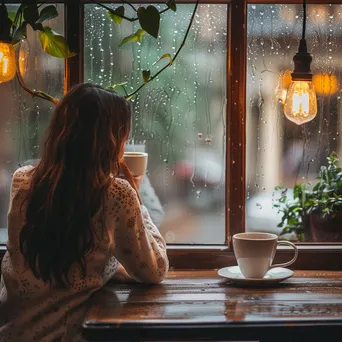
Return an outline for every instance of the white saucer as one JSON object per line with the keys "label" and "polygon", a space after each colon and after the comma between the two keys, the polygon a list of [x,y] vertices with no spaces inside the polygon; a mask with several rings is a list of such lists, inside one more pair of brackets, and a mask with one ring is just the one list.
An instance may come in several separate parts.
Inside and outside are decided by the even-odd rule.
{"label": "white saucer", "polygon": [[235,283],[235,284],[253,286],[262,286],[273,285],[278,283],[293,276],[294,272],[288,269],[284,268],[274,268],[268,271],[263,279],[257,279],[245,278],[242,274],[238,266],[231,266],[233,267],[228,267],[218,270],[218,275],[227,279]]}

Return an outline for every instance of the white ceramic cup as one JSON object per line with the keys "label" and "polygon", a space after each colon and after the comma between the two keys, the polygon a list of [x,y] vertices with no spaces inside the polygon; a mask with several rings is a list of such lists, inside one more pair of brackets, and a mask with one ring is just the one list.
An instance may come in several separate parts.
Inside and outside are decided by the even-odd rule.
{"label": "white ceramic cup", "polygon": [[141,176],[145,174],[146,173],[148,158],[148,154],[143,152],[125,152],[124,155],[124,160],[127,166],[130,170],[133,175],[136,176]]}
{"label": "white ceramic cup", "polygon": [[[240,233],[233,236],[233,246],[236,259],[241,272],[245,278],[258,279],[262,279],[269,269],[277,267],[286,267],[295,262],[298,256],[298,249],[294,244],[288,241],[278,241],[278,235],[267,233]],[[281,264],[272,265],[276,253],[277,245],[288,245],[294,248],[295,255],[294,255],[293,259],[288,262]]]}

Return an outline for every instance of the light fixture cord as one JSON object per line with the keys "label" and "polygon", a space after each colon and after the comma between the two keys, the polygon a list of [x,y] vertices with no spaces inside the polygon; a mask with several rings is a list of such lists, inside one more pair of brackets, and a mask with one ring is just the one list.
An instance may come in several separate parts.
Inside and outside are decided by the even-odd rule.
{"label": "light fixture cord", "polygon": [[3,35],[4,27],[5,23],[4,22],[5,18],[3,18],[3,13],[5,5],[5,0],[2,0],[1,4],[0,17],[0,33],[1,37]]}
{"label": "light fixture cord", "polygon": [[306,20],[307,16],[306,7],[306,0],[303,0],[303,24],[302,39],[305,39],[306,35]]}

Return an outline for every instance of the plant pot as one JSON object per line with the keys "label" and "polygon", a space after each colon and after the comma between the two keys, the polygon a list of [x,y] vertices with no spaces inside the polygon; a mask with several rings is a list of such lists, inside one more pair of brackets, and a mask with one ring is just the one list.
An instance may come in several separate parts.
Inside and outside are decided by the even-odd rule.
{"label": "plant pot", "polygon": [[318,242],[335,242],[342,241],[342,213],[339,212],[328,215],[324,218],[318,213],[310,213],[307,228],[304,233],[305,237],[305,241]]}

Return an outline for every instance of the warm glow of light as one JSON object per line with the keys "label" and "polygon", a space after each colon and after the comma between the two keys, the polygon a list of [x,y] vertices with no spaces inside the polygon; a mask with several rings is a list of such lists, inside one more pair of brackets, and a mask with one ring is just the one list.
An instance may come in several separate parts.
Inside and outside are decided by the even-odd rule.
{"label": "warm glow of light", "polygon": [[21,76],[25,76],[27,69],[27,60],[26,55],[27,55],[25,50],[23,49],[23,45],[21,45],[19,55],[19,68]]}
{"label": "warm glow of light", "polygon": [[278,84],[276,89],[276,93],[277,101],[283,104],[285,103],[286,95],[287,97],[287,92],[292,80],[291,73],[291,71],[289,70],[285,70],[281,72],[278,80]]}
{"label": "warm glow of light", "polygon": [[9,81],[11,80],[15,77],[16,73],[15,56],[15,50],[12,44],[7,42],[4,42],[0,41],[0,83]]}
{"label": "warm glow of light", "polygon": [[318,24],[325,24],[327,23],[329,18],[328,19],[329,14],[327,9],[325,5],[313,5],[308,8],[308,17],[310,17]]}
{"label": "warm glow of light", "polygon": [[287,118],[291,121],[299,125],[306,123],[312,120],[316,117],[317,113],[317,100],[315,90],[313,85],[311,81],[293,81],[290,86],[287,95],[284,108],[284,113]]}
{"label": "warm glow of light", "polygon": [[326,96],[335,94],[338,89],[338,81],[335,75],[329,74],[318,74],[313,76],[313,82],[315,89],[316,93],[320,95],[326,95]]}
{"label": "warm glow of light", "polygon": [[280,103],[285,104],[285,102],[287,95],[287,90],[285,89],[283,89],[279,97],[279,101]]}
{"label": "warm glow of light", "polygon": [[281,17],[283,21],[289,23],[295,21],[296,16],[296,12],[295,8],[294,8],[290,5],[291,6],[286,5],[282,5],[280,12]]}
{"label": "warm glow of light", "polygon": [[282,72],[282,86],[286,89],[288,89],[291,84],[292,80],[291,72],[292,73],[290,70],[286,70]]}

